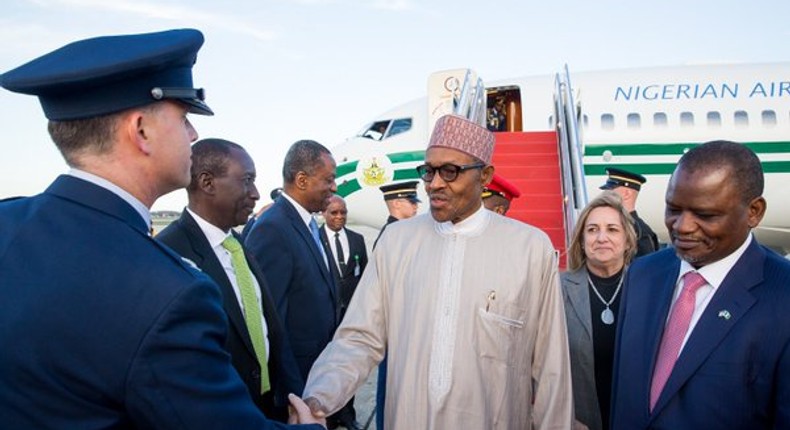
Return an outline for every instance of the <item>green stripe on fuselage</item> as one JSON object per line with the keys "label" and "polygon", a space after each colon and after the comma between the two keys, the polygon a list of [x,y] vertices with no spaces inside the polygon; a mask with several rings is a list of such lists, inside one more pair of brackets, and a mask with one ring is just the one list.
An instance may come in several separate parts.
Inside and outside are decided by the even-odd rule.
{"label": "green stripe on fuselage", "polygon": [[[689,142],[687,143],[638,143],[616,144],[589,144],[585,146],[585,156],[601,156],[607,150],[616,155],[640,155],[644,156],[659,155],[681,155],[687,150],[693,147],[702,144],[697,142]],[[790,142],[779,141],[777,142],[745,142],[744,144],[757,154],[766,153],[790,153]]]}
{"label": "green stripe on fuselage", "polygon": [[[585,150],[585,157],[592,157],[603,156],[607,150],[614,156],[658,156],[675,155],[679,158],[687,150],[702,143],[640,143],[624,144],[586,145]],[[588,162],[584,166],[585,175],[598,176],[605,176],[607,167],[615,165],[629,169],[644,174],[671,174],[676,167],[676,163],[600,163],[592,164]],[[780,142],[749,142],[743,143],[757,154],[773,154],[790,153],[790,142],[778,141]],[[790,161],[762,161],[764,173],[790,173]]]}

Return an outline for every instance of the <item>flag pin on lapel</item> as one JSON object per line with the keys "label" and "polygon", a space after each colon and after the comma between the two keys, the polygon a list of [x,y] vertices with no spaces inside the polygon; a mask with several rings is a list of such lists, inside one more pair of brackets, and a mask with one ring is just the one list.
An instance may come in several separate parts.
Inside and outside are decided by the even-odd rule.
{"label": "flag pin on lapel", "polygon": [[722,319],[729,320],[731,317],[731,315],[729,311],[727,310],[721,310],[720,312],[719,310],[718,317],[720,318],[724,318]]}

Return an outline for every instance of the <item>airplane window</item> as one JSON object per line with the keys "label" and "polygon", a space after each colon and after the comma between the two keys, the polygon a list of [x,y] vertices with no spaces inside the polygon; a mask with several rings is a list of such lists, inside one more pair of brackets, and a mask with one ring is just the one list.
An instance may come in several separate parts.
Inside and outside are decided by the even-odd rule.
{"label": "airplane window", "polygon": [[611,130],[615,127],[614,116],[611,114],[602,114],[601,117],[601,123],[602,129],[607,130]]}
{"label": "airplane window", "polygon": [[412,125],[412,118],[400,118],[402,119],[397,119],[393,121],[388,134],[387,138],[407,131],[411,129]]}
{"label": "airplane window", "polygon": [[637,113],[631,113],[627,115],[627,124],[628,128],[640,128],[641,126],[641,118],[639,114]]}
{"label": "airplane window", "polygon": [[583,123],[584,127],[588,127],[589,124],[589,120],[588,115],[584,114],[583,117]]}
{"label": "airplane window", "polygon": [[550,115],[548,118],[548,128],[550,129],[554,129],[556,125],[554,122],[553,115]]}
{"label": "airplane window", "polygon": [[662,128],[667,127],[668,123],[668,121],[666,113],[662,112],[658,112],[654,114],[653,118],[653,122],[656,127],[660,127]]}
{"label": "airplane window", "polygon": [[369,138],[375,140],[381,140],[383,139],[390,122],[390,120],[385,120],[383,121],[378,121],[373,123],[359,134],[359,136]]}
{"label": "airplane window", "polygon": [[763,125],[770,126],[775,126],[776,124],[776,115],[774,111],[772,110],[766,110],[762,111],[762,121]]}
{"label": "airplane window", "polygon": [[694,125],[694,117],[692,113],[690,112],[682,112],[680,115],[680,121],[681,127],[690,127]]}
{"label": "airplane window", "polygon": [[707,122],[708,126],[713,127],[720,127],[721,125],[721,118],[720,113],[715,111],[712,111],[707,113]]}
{"label": "airplane window", "polygon": [[748,126],[748,116],[747,112],[743,111],[736,111],[734,114],[734,121],[735,125],[739,127],[743,127]]}

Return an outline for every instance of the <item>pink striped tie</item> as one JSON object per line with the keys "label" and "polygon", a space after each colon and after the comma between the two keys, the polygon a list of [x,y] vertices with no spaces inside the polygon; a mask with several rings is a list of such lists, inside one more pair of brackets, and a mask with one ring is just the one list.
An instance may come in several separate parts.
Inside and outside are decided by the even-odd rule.
{"label": "pink striped tie", "polygon": [[684,285],[672,311],[661,341],[658,357],[652,380],[650,395],[650,410],[652,411],[670,375],[679,354],[681,346],[689,327],[692,315],[695,309],[696,293],[699,288],[706,284],[706,280],[696,271],[686,273],[683,277]]}

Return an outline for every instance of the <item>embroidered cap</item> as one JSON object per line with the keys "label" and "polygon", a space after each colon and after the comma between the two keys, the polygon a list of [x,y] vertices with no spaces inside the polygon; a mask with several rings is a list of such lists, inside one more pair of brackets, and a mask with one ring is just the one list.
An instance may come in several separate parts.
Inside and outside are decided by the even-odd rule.
{"label": "embroidered cap", "polygon": [[620,187],[627,187],[639,191],[641,187],[647,180],[644,176],[621,169],[617,168],[607,168],[606,171],[609,176],[606,183],[598,188],[602,190],[611,190]]}
{"label": "embroidered cap", "polygon": [[42,56],[12,70],[0,75],[0,86],[14,92],[38,96],[46,117],[51,120],[59,121],[83,119],[112,113],[168,99],[181,101],[187,105],[193,114],[213,115],[212,110],[204,103],[204,90],[193,88],[191,69],[204,40],[202,33],[192,28],[153,33],[99,37],[74,42]]}
{"label": "embroidered cap", "polygon": [[514,185],[501,176],[495,173],[491,182],[484,188],[481,197],[485,199],[494,195],[498,195],[506,199],[510,202],[515,198],[518,198],[521,194],[520,190]]}
{"label": "embroidered cap", "polygon": [[487,164],[491,163],[495,140],[493,133],[478,124],[460,116],[451,114],[443,116],[437,120],[429,142],[428,147],[444,147],[458,150],[474,157],[482,161]]}

